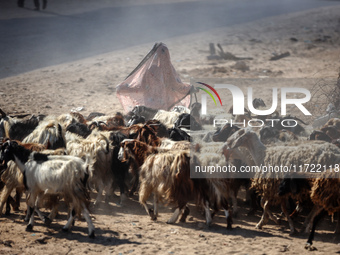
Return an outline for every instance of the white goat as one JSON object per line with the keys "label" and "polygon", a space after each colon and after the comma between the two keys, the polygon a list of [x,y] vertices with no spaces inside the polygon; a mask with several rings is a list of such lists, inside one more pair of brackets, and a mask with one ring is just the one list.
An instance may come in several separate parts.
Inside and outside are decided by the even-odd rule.
{"label": "white goat", "polygon": [[11,160],[15,162],[24,176],[24,183],[30,193],[28,204],[33,207],[29,222],[26,229],[29,231],[33,229],[34,221],[34,208],[38,205],[39,199],[43,194],[61,194],[65,199],[71,203],[71,211],[69,219],[63,230],[67,231],[71,228],[75,215],[82,213],[88,225],[89,237],[94,238],[94,227],[89,214],[88,206],[89,202],[86,187],[87,180],[92,174],[92,168],[88,163],[78,157],[68,156],[50,156],[30,151],[19,145],[13,141],[7,141],[1,146],[0,155],[0,160],[5,162],[5,166]]}

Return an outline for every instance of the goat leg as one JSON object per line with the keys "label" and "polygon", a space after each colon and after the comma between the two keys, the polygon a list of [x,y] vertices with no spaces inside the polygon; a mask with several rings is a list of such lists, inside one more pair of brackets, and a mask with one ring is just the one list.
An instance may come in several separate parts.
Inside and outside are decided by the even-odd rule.
{"label": "goat leg", "polygon": [[263,204],[263,213],[261,219],[257,225],[256,224],[256,228],[261,229],[262,229],[262,228],[268,221],[268,217],[270,217],[269,210],[269,201],[267,200],[263,203],[263,199],[261,202],[261,206]]}
{"label": "goat leg", "polygon": [[154,214],[157,219],[158,216],[158,204],[159,200],[158,195],[154,193]]}
{"label": "goat leg", "polygon": [[312,224],[313,226],[313,221],[316,215],[318,215],[322,210],[322,208],[315,206],[314,205],[311,211],[307,216],[305,220],[303,225],[304,229],[303,232],[307,234],[308,233],[310,233],[311,229]]}
{"label": "goat leg", "polygon": [[284,200],[281,204],[281,207],[282,211],[285,215],[289,224],[290,228],[290,235],[294,235],[292,234],[296,233],[294,226],[294,225],[293,221],[288,212],[285,201]]}
{"label": "goat leg", "polygon": [[130,191],[129,192],[129,196],[132,197],[136,191],[139,184],[139,180],[138,176],[135,176],[134,178],[132,187]]}
{"label": "goat leg", "polygon": [[[31,231],[33,230],[34,222],[34,212],[36,207],[37,209],[37,202],[38,200],[37,195],[30,194],[30,196],[27,202],[28,205],[27,216],[29,219],[28,225],[26,227],[26,231]],[[33,208],[32,206],[33,204]]]}
{"label": "goat leg", "polygon": [[17,188],[16,191],[15,200],[13,204],[12,205],[13,210],[15,211],[19,211],[21,196],[22,196],[22,192],[21,190]]}
{"label": "goat leg", "polygon": [[238,210],[237,195],[238,192],[234,190],[234,191],[231,192],[232,195],[230,195],[231,197],[232,202],[233,214],[234,217],[237,218]]}
{"label": "goat leg", "polygon": [[71,208],[71,213],[69,214],[69,218],[66,224],[62,229],[62,231],[67,232],[69,231],[74,223],[74,220],[76,212],[75,212],[74,208]]}
{"label": "goat leg", "polygon": [[210,209],[209,204],[209,202],[207,201],[205,201],[204,209],[205,211],[206,222],[207,226],[210,226],[212,222],[212,218]]}
{"label": "goat leg", "polygon": [[177,220],[181,212],[181,209],[178,207],[177,207],[172,216],[167,222],[169,224],[174,224]]}
{"label": "goat leg", "polygon": [[14,199],[10,196],[7,198],[6,204],[5,213],[6,216],[10,215],[10,211],[11,209],[10,205],[14,203]]}
{"label": "goat leg", "polygon": [[305,246],[305,249],[311,250],[315,250],[316,249],[312,246],[315,232],[316,226],[317,224],[320,220],[322,218],[326,215],[326,212],[327,211],[323,210],[314,218],[313,223],[312,229],[310,233],[309,237]]}
{"label": "goat leg", "polygon": [[226,218],[227,222],[227,230],[232,230],[232,215],[233,211],[229,209],[229,207],[228,203],[224,198],[222,202],[222,207],[225,213]]}
{"label": "goat leg", "polygon": [[88,225],[88,228],[89,234],[88,234],[90,238],[94,238],[95,236],[95,229],[90,216],[89,212],[84,203],[82,203],[83,210],[82,211],[84,217]]}
{"label": "goat leg", "polygon": [[340,233],[340,213],[338,210],[337,215],[337,222],[336,226],[335,233],[336,234]]}
{"label": "goat leg", "polygon": [[[10,188],[6,185],[4,185],[4,187],[1,193],[0,208],[0,216],[1,216],[3,209],[3,208],[7,201],[12,191],[12,188]],[[6,207],[6,211],[7,213],[7,209]]]}
{"label": "goat leg", "polygon": [[184,212],[183,213],[179,221],[181,222],[185,222],[188,215],[189,215],[190,211],[190,210],[188,206],[185,206]]}

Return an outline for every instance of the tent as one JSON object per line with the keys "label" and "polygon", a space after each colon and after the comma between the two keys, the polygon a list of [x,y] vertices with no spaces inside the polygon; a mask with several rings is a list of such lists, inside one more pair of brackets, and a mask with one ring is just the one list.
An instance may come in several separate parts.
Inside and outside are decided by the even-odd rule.
{"label": "tent", "polygon": [[183,83],[174,68],[170,60],[170,56],[169,51],[166,45],[162,43],[156,43],[152,49],[141,62],[128,76],[123,82],[116,87],[116,94],[125,112],[131,111],[135,105],[141,105],[156,109],[170,110],[174,105],[182,105],[188,107],[190,103],[190,84]]}

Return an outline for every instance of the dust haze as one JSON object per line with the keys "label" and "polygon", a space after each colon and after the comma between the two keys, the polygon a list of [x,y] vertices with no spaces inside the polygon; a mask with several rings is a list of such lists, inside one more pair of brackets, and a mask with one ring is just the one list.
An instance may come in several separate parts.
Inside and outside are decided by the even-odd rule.
{"label": "dust haze", "polygon": [[303,0],[296,1],[292,0],[281,1],[259,0],[250,0],[238,1],[234,0],[216,1],[150,1],[143,4],[137,4],[132,1],[84,1],[81,7],[77,6],[77,10],[82,9],[82,12],[72,12],[75,2],[62,0],[57,4],[52,1],[48,3],[47,9],[39,12],[33,11],[33,2],[27,0],[23,9],[17,7],[15,1],[0,3],[2,13],[16,13],[25,14],[27,18],[0,19],[0,45],[1,49],[0,54],[0,79],[44,67],[73,61],[146,43],[165,42],[169,38],[203,32],[216,28],[249,22],[271,16],[294,12],[322,6],[337,5],[339,1]]}

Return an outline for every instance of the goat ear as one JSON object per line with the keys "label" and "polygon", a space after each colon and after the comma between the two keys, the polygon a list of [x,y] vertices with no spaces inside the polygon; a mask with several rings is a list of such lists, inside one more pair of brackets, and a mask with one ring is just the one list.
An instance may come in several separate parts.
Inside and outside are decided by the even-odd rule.
{"label": "goat ear", "polygon": [[232,149],[240,146],[242,143],[245,137],[243,136],[248,132],[244,129],[241,130],[233,134],[227,141],[227,145]]}

